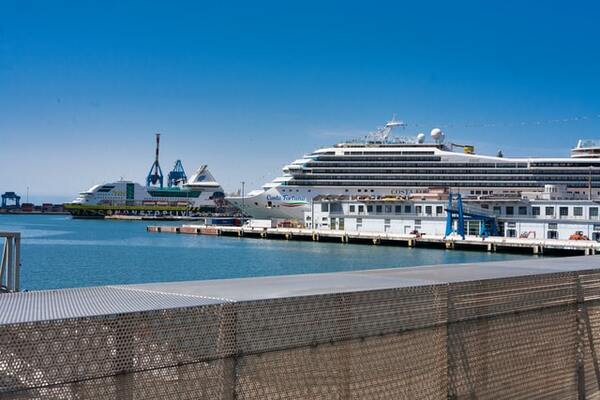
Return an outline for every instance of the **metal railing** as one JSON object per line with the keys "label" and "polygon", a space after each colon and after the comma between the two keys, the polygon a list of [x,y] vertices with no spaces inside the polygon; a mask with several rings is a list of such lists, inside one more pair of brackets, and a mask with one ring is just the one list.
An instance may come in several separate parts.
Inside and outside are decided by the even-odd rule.
{"label": "metal railing", "polygon": [[360,399],[460,400],[467,399],[600,399],[600,257],[574,257],[330,273],[206,281],[109,286],[15,293],[0,296],[0,396],[1,400],[46,399],[143,399],[294,400],[317,399],[355,400]]}
{"label": "metal railing", "polygon": [[3,239],[2,252],[0,262],[0,293],[9,292],[15,292],[19,291],[20,283],[20,248],[21,234],[18,232],[0,232],[0,243],[2,243],[2,237]]}

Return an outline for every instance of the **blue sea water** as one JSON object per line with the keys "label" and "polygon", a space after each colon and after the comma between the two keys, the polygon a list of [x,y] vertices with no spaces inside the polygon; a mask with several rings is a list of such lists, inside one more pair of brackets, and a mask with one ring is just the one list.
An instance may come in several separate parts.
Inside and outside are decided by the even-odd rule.
{"label": "blue sea water", "polygon": [[229,278],[341,271],[436,264],[502,260],[531,257],[523,255],[366,245],[333,243],[265,240],[245,238],[146,233],[147,221],[76,220],[68,216],[36,215],[0,215],[0,231],[20,231],[22,235],[22,288],[29,290],[136,283]]}

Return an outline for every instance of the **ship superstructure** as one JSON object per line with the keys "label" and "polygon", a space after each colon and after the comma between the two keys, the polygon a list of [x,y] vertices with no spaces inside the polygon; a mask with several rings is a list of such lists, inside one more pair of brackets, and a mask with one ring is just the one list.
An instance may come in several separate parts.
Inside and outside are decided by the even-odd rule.
{"label": "ship superstructure", "polygon": [[313,198],[320,195],[379,196],[400,195],[425,192],[432,188],[443,188],[468,196],[513,196],[528,192],[544,192],[544,185],[562,185],[573,196],[588,199],[600,198],[600,148],[592,141],[580,141],[570,158],[515,158],[503,157],[500,151],[496,156],[475,154],[473,146],[445,142],[444,132],[439,129],[431,130],[431,142],[426,142],[426,137],[422,133],[412,137],[398,137],[390,135],[393,129],[405,127],[401,121],[392,120],[382,128],[358,140],[348,141],[317,150],[285,166],[282,175],[258,190],[250,192],[242,201],[242,197],[232,197],[227,199],[250,216],[260,218],[302,219]]}

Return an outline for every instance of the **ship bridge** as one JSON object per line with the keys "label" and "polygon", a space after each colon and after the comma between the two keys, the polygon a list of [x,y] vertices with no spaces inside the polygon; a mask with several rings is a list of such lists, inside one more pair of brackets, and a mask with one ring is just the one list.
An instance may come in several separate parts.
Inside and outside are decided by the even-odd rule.
{"label": "ship bridge", "polygon": [[579,140],[576,147],[571,150],[571,158],[600,158],[600,140],[593,140],[585,139],[583,140]]}

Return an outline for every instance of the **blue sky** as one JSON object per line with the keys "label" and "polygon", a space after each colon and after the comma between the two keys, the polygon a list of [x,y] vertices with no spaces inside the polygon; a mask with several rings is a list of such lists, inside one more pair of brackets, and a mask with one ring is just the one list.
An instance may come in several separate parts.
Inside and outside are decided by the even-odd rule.
{"label": "blue sky", "polygon": [[[453,2],[267,2],[37,1],[0,1],[0,191],[13,190],[23,193],[29,185],[32,199],[67,200],[92,184],[124,177],[142,182],[153,158],[154,132],[162,132],[161,164],[166,172],[179,157],[188,171],[205,162],[228,192],[237,189],[243,179],[250,190],[278,175],[281,166],[318,147],[366,133],[394,115],[412,125],[404,133],[411,134],[443,124],[449,139],[475,144],[477,152],[494,153],[501,148],[506,156],[565,156],[578,138],[600,138],[600,44],[597,23],[600,18],[600,7],[592,2],[457,1]],[[571,118],[568,122],[549,121]]]}

